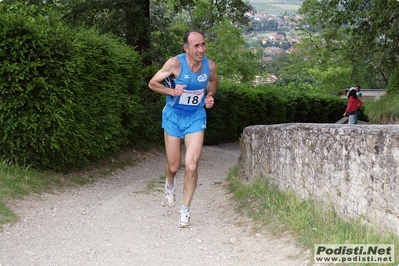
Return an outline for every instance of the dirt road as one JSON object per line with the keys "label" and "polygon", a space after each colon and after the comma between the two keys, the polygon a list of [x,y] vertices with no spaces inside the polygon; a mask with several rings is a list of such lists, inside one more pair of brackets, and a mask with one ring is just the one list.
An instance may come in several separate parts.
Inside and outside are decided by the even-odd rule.
{"label": "dirt road", "polygon": [[295,246],[295,241],[292,237],[276,238],[266,232],[254,232],[253,228],[254,224],[250,219],[235,211],[235,203],[228,192],[226,179],[230,168],[237,164],[240,152],[238,142],[215,146],[205,146],[201,158],[199,173],[199,182],[191,207],[191,217],[192,227],[184,229],[178,228],[178,213],[182,200],[183,170],[179,171],[177,178],[177,206],[170,208],[162,205],[164,182],[161,177],[164,173],[165,157],[162,152],[146,154],[132,167],[120,170],[105,178],[101,178],[93,184],[72,188],[62,192],[32,196],[14,202],[11,207],[20,218],[17,223],[5,225],[0,235],[0,266],[58,265],[81,266],[135,266],[226,265],[260,265],[303,266],[308,265],[309,254]]}

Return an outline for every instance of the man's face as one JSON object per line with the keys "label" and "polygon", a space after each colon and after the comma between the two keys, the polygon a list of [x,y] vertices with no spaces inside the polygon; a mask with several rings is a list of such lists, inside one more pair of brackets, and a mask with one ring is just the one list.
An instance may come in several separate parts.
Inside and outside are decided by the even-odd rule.
{"label": "man's face", "polygon": [[195,32],[194,32],[190,34],[188,38],[188,42],[189,46],[185,47],[185,51],[189,54],[192,59],[196,61],[201,61],[203,58],[205,54],[206,49],[206,45],[204,37],[199,33]]}

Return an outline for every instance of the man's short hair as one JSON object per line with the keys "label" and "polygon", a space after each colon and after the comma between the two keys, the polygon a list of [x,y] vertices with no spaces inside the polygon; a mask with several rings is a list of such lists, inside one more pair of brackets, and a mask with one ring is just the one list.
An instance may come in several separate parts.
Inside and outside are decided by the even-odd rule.
{"label": "man's short hair", "polygon": [[191,31],[187,33],[186,33],[183,39],[183,44],[186,48],[187,47],[189,46],[188,39],[190,34],[194,32],[201,34],[204,38],[205,38],[203,33],[199,31]]}

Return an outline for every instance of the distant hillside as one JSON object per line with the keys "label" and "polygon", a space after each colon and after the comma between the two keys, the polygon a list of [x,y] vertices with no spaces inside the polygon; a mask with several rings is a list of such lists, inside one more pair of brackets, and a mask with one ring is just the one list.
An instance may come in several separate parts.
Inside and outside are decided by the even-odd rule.
{"label": "distant hillside", "polygon": [[293,13],[297,13],[298,9],[302,6],[303,1],[297,0],[279,0],[281,1],[273,0],[250,0],[249,3],[255,8],[257,12],[265,12],[278,15],[283,13],[286,12]]}

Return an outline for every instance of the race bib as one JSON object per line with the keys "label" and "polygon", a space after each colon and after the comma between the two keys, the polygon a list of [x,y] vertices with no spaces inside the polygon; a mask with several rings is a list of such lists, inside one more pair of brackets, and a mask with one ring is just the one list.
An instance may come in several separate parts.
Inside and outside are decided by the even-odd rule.
{"label": "race bib", "polygon": [[189,90],[184,90],[183,94],[180,97],[179,105],[180,104],[185,105],[196,106],[201,103],[202,99],[204,95],[204,90],[197,90],[193,91]]}

